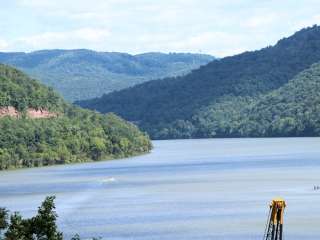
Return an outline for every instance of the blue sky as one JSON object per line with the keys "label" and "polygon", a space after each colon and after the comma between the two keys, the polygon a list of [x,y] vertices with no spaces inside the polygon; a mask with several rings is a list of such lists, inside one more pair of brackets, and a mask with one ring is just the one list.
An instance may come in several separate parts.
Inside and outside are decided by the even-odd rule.
{"label": "blue sky", "polygon": [[171,52],[197,52],[208,53],[220,57],[236,54],[248,50],[253,50],[275,44],[280,38],[285,37],[304,27],[320,24],[320,0],[178,0],[7,0],[2,0],[0,11],[0,51],[32,51],[42,49],[63,49],[86,48],[102,51],[110,51],[127,52],[132,54],[152,51]]}

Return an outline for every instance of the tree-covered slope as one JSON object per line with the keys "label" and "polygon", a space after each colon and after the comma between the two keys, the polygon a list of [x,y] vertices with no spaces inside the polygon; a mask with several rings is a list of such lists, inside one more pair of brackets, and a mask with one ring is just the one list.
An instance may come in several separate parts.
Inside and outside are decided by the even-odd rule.
{"label": "tree-covered slope", "polygon": [[[38,166],[114,158],[125,157],[150,151],[151,144],[147,136],[139,131],[137,127],[132,124],[125,121],[113,114],[104,115],[69,105],[58,95],[48,88],[31,79],[21,72],[13,68],[0,64],[0,109],[4,109],[10,107],[15,109],[22,114],[18,116],[12,117],[4,115],[0,115],[0,169]],[[55,113],[54,117],[39,119],[30,118],[23,113],[31,109],[51,111]]]}
{"label": "tree-covered slope", "polygon": [[178,76],[187,74],[192,70],[206,64],[214,59],[211,55],[175,53],[170,54],[156,53],[148,53],[136,55],[131,55],[123,53],[102,52],[98,52],[82,49],[84,50],[46,50],[27,53],[0,53],[0,62],[14,66],[34,77],[40,80],[47,85],[51,86],[62,94],[67,100],[71,101],[80,100],[102,96],[103,94],[122,89],[140,83],[154,79],[172,76]]}
{"label": "tree-covered slope", "polygon": [[197,130],[192,134],[204,137],[268,137],[291,136],[320,136],[320,63],[316,63],[306,70],[302,72],[283,86],[278,89],[255,98],[235,98],[227,99],[223,102],[208,107],[193,116],[192,123],[193,128]]}
{"label": "tree-covered slope", "polygon": [[[78,105],[103,112],[114,112],[128,120],[136,122],[145,129],[155,138],[174,138],[203,137],[208,136],[192,123],[202,109],[214,108],[215,106],[223,108],[231,102],[237,105],[246,105],[245,99],[250,99],[277,89],[285,84],[296,75],[316,62],[320,61],[320,27],[314,26],[302,30],[290,37],[280,40],[275,46],[252,52],[246,52],[242,54],[212,62],[183,77],[165,79],[149,82],[95,99],[86,101],[78,102]],[[222,111],[225,117],[234,117],[233,107],[229,107],[229,112]],[[223,136],[232,136],[232,134],[226,134]]]}
{"label": "tree-covered slope", "polygon": [[24,74],[17,70],[4,65],[0,64],[0,107],[12,106],[21,111],[25,110],[27,107],[39,109],[43,108],[52,111],[61,111],[64,103],[60,96],[53,91],[52,88],[48,88],[40,84],[35,80],[29,78]]}

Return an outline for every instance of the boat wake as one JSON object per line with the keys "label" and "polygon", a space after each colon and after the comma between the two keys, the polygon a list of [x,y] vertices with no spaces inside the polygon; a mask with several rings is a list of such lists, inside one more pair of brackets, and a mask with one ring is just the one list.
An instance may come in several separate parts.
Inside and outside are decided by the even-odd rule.
{"label": "boat wake", "polygon": [[109,177],[104,179],[102,179],[104,180],[101,182],[106,183],[116,182],[117,180],[113,177]]}

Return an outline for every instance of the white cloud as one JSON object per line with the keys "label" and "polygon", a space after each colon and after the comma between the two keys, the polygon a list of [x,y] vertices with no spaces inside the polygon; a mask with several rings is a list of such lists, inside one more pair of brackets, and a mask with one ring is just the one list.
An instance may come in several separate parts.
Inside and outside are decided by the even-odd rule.
{"label": "white cloud", "polygon": [[8,42],[2,39],[0,39],[0,51],[6,51],[9,45]]}
{"label": "white cloud", "polygon": [[46,7],[50,7],[57,6],[58,2],[59,1],[45,0],[18,0],[18,4],[22,6],[35,7],[42,7],[40,8]]}
{"label": "white cloud", "polygon": [[83,28],[74,31],[70,33],[71,35],[72,36],[78,39],[81,39],[89,42],[96,43],[102,42],[106,40],[110,35],[110,34],[109,30],[105,29],[97,29],[87,28]]}
{"label": "white cloud", "polygon": [[291,30],[295,31],[302,28],[307,26],[311,26],[315,24],[320,24],[320,14],[314,14],[316,15],[309,16],[309,18],[297,21],[292,27]]}
{"label": "white cloud", "polygon": [[278,24],[280,19],[283,19],[284,16],[282,16],[282,17],[275,13],[268,13],[268,11],[263,14],[259,11],[259,13],[249,18],[244,20],[242,24],[244,27],[253,28],[261,28],[272,25],[273,24]]}
{"label": "white cloud", "polygon": [[[225,1],[215,0],[89,0],[11,0],[15,3],[14,10],[21,9],[20,12],[11,14],[13,20],[8,19],[6,12],[14,11],[3,7],[0,11],[0,26],[2,30],[2,37],[8,41],[0,41],[0,49],[20,50],[27,51],[45,48],[91,48],[95,50],[137,53],[149,51],[158,51],[169,52],[176,51],[209,53],[220,57],[235,54],[247,50],[255,50],[274,43],[279,39],[289,35],[303,27],[309,26],[320,22],[320,6],[317,0],[294,1],[288,0],[279,1],[275,0],[229,0]],[[5,27],[7,31],[7,35],[3,32]],[[18,21],[20,29],[16,27]]]}
{"label": "white cloud", "polygon": [[[194,36],[190,37],[180,44],[178,43],[176,47],[180,47],[181,50],[186,49],[196,49],[204,53],[209,53],[219,57],[226,56],[243,52],[247,49],[248,40],[245,34],[241,34],[222,32],[204,32]],[[214,47],[214,51],[212,50]]]}
{"label": "white cloud", "polygon": [[69,31],[63,32],[47,32],[35,35],[28,36],[17,39],[17,44],[23,46],[23,48],[27,48],[33,50],[37,49],[60,48],[80,48],[82,45],[91,46],[102,43],[107,40],[110,35],[110,31],[106,29],[82,28],[81,29],[77,29]]}
{"label": "white cloud", "polygon": [[247,40],[246,34],[236,34],[221,32],[202,32],[194,34],[190,34],[190,36],[183,38],[178,34],[157,34],[153,35],[147,34],[139,36],[135,38],[130,38],[133,43],[140,43],[135,45],[133,44],[131,46],[130,52],[157,51],[170,52],[198,52],[211,54],[220,57],[226,56],[234,54],[240,53],[247,50],[250,44]]}

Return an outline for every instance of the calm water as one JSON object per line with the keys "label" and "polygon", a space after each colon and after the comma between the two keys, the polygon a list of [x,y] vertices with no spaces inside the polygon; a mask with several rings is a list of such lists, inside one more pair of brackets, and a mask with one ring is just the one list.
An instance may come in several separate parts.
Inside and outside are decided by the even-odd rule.
{"label": "calm water", "polygon": [[307,138],[293,139],[241,139],[154,141],[154,151],[148,155],[122,160],[23,170],[0,172],[0,205],[19,211],[25,216],[31,216],[46,195],[57,195],[57,209],[60,229],[64,231],[68,237],[75,233],[80,233],[82,237],[100,236],[104,239],[170,240],[243,239],[262,239],[268,211],[268,203],[273,197],[282,196],[287,200],[288,206],[285,213],[285,239],[320,239],[320,191],[313,191],[314,185],[320,185],[320,138]]}

